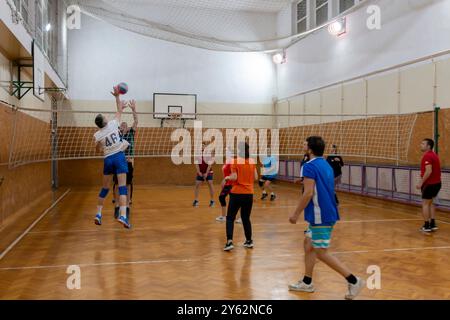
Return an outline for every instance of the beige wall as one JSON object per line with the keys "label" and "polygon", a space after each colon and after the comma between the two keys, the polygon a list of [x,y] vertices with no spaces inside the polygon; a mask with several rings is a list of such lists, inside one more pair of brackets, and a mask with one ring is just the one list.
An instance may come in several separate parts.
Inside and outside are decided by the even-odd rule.
{"label": "beige wall", "polygon": [[[97,113],[110,113],[115,112],[115,104],[114,99],[106,101],[70,100],[65,102],[61,109],[63,112],[60,113],[59,126],[82,127],[87,127],[94,126],[93,119]],[[217,103],[199,102],[197,106],[197,113],[202,114],[272,114],[273,104],[248,104],[226,103]],[[247,117],[232,117],[226,116],[199,116],[198,119],[203,121],[203,127],[208,128],[230,128],[243,127],[266,128],[271,128],[272,124],[272,118],[263,116]],[[142,127],[160,127],[160,120],[153,119],[153,115],[149,114],[139,114],[139,125]],[[153,113],[153,101],[137,101],[137,111],[140,113]],[[128,108],[123,119],[130,124],[132,123],[132,117]],[[193,127],[192,121],[187,121],[187,127]],[[124,95],[123,99],[131,99],[134,97]],[[88,111],[94,113],[82,113],[79,111]],[[167,125],[172,125],[168,122]]]}
{"label": "beige wall", "polygon": [[[432,111],[434,102],[441,108],[450,108],[450,56],[445,56],[440,58],[427,61],[367,78],[309,93],[305,95],[299,95],[280,102],[277,107],[277,113],[281,114],[287,111],[286,106],[291,104],[290,114],[367,114],[387,114],[408,113]],[[311,117],[304,118],[304,124],[326,123],[333,120],[326,117]],[[287,119],[282,126],[287,126]],[[302,106],[304,100],[304,109]]]}

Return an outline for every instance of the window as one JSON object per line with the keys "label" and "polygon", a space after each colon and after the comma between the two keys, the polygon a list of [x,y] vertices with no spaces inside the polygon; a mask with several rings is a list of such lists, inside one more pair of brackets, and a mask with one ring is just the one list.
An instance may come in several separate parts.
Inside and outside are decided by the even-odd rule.
{"label": "window", "polygon": [[355,0],[340,0],[339,3],[339,13],[344,13],[342,12],[346,11],[355,5]]}
{"label": "window", "polygon": [[307,31],[307,0],[303,0],[297,3],[297,33],[301,33]]}
{"label": "window", "polygon": [[328,21],[328,0],[315,0],[316,4],[315,11],[316,9],[315,15],[316,13],[316,26],[318,26],[322,25]]}
{"label": "window", "polygon": [[43,29],[44,27],[43,22],[44,24],[43,18],[44,12],[43,3],[41,0],[37,0],[35,4],[35,33],[34,38],[38,45],[42,50],[43,46]]}

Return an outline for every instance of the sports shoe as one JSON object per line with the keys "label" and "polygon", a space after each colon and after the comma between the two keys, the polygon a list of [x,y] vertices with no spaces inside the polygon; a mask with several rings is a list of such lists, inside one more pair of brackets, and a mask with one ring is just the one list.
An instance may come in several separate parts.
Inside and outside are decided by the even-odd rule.
{"label": "sports shoe", "polygon": [[237,220],[236,218],[235,223],[240,224],[242,224],[242,219],[240,218],[238,219]]}
{"label": "sports shoe", "polygon": [[268,196],[268,194],[267,193],[263,193],[261,199],[261,200],[265,200]]}
{"label": "sports shoe", "polygon": [[419,230],[425,233],[431,233],[433,231],[430,226],[427,226],[425,225]]}
{"label": "sports shoe", "polygon": [[276,199],[276,195],[275,194],[271,194],[270,201],[274,201]]}
{"label": "sports shoe", "polygon": [[216,221],[219,222],[225,222],[226,221],[226,217],[222,216],[220,216],[216,218]]}
{"label": "sports shoe", "polygon": [[209,208],[210,206],[211,208],[215,206],[215,201],[211,200],[209,204]]}
{"label": "sports shoe", "polygon": [[101,214],[97,214],[94,221],[96,225],[101,226],[102,224],[102,216]]}
{"label": "sports shoe", "polygon": [[228,241],[230,242],[227,242],[223,250],[226,251],[230,251],[234,249],[234,246],[232,241]]}
{"label": "sports shoe", "polygon": [[361,291],[364,287],[365,285],[365,281],[362,279],[357,277],[357,283],[355,284],[348,283],[348,291],[346,295],[345,294],[345,299],[349,300],[353,300]]}
{"label": "sports shoe", "polygon": [[120,207],[115,207],[114,214],[115,219],[118,219],[120,215]]}
{"label": "sports shoe", "polygon": [[430,229],[433,231],[437,231],[439,229],[435,223],[430,223]]}
{"label": "sports shoe", "polygon": [[288,286],[290,291],[302,292],[313,293],[315,290],[314,286],[312,283],[310,284],[309,285],[304,283],[303,280],[301,280],[296,283]]}
{"label": "sports shoe", "polygon": [[194,207],[198,207],[199,205],[199,201],[198,200],[194,200],[193,205]]}
{"label": "sports shoe", "polygon": [[117,221],[122,224],[125,228],[130,229],[131,227],[131,225],[126,217],[120,216],[118,220]]}
{"label": "sports shoe", "polygon": [[250,249],[254,247],[253,241],[251,240],[246,240],[244,244],[242,245],[246,248],[250,248]]}

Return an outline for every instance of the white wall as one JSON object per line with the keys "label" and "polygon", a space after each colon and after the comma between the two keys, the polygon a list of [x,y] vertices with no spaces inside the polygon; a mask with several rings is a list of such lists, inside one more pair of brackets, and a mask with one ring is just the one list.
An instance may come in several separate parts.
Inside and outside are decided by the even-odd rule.
{"label": "white wall", "polygon": [[277,18],[277,37],[287,37],[292,35],[293,25],[293,5],[288,5],[282,10],[278,13]]}
{"label": "white wall", "polygon": [[[379,0],[370,2],[348,16],[348,34],[340,38],[332,36],[324,29],[308,37],[294,45],[287,50],[287,56],[288,62],[278,67],[278,97],[283,98],[332,83],[364,74],[448,49],[450,49],[450,0],[417,0],[403,1]],[[368,17],[366,11],[367,5],[374,3],[381,7],[382,29],[371,31],[366,28],[366,21]]]}
{"label": "white wall", "polygon": [[127,82],[130,88],[129,96],[139,100],[150,101],[154,92],[185,93],[196,93],[200,103],[271,104],[273,98],[276,94],[276,69],[269,55],[256,53],[222,53],[189,47],[149,38],[120,29],[82,15],[82,29],[69,31],[69,97],[74,100],[110,100],[109,91],[112,85],[122,81]]}

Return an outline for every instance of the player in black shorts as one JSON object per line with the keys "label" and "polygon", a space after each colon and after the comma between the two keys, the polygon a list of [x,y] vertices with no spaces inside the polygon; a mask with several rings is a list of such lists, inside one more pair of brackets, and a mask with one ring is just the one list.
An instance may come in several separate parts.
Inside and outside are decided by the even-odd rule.
{"label": "player in black shorts", "polygon": [[422,211],[424,219],[424,224],[420,231],[427,233],[430,233],[438,230],[435,219],[436,212],[434,203],[433,203],[439,192],[442,186],[441,173],[441,166],[439,156],[433,151],[434,145],[434,141],[431,139],[424,139],[420,146],[423,155],[421,163],[421,178],[416,187],[417,189],[422,191]]}
{"label": "player in black shorts", "polygon": [[[128,189],[127,208],[127,217],[129,217],[130,211],[130,206],[132,202],[133,188],[134,164],[134,153],[135,137],[138,124],[138,116],[136,110],[136,103],[133,99],[130,103],[130,107],[133,113],[133,123],[132,127],[128,127],[128,125],[126,122],[122,122],[120,126],[120,130],[121,138],[129,143],[129,147],[125,151],[125,153],[128,165],[128,171],[126,179],[127,180],[126,184]],[[117,178],[118,177],[114,176],[114,184],[113,189],[115,197],[116,198],[117,196],[116,192]],[[119,211],[117,205],[118,201],[115,199],[114,202],[116,203],[115,212],[115,216],[117,216]]]}

